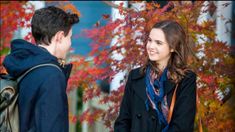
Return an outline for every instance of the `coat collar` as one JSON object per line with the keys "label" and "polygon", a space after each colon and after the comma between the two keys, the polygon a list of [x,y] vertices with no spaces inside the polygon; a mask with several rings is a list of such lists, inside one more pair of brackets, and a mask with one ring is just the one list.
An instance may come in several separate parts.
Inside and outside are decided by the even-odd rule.
{"label": "coat collar", "polygon": [[[131,76],[133,84],[131,85],[135,86],[133,88],[135,93],[145,101],[147,98],[146,91],[145,76],[146,76],[145,74],[141,74],[140,69],[141,68],[137,68],[139,69],[133,70],[132,76]],[[168,94],[174,89],[175,86],[175,83],[171,82],[173,81],[167,80],[164,82],[164,86],[165,94],[169,95]]]}

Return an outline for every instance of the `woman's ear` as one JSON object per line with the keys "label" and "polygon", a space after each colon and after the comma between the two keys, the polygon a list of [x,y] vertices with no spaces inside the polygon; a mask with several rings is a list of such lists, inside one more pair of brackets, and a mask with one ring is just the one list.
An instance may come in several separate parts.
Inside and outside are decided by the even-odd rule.
{"label": "woman's ear", "polygon": [[174,49],[171,49],[170,52],[174,52]]}

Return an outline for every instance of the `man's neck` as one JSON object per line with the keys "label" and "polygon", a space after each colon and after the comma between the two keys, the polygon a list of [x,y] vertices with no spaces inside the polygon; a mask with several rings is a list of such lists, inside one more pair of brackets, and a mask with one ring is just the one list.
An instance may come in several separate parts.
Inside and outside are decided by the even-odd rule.
{"label": "man's neck", "polygon": [[54,56],[55,56],[55,46],[51,45],[53,44],[48,45],[40,44],[37,46],[45,48],[48,52]]}

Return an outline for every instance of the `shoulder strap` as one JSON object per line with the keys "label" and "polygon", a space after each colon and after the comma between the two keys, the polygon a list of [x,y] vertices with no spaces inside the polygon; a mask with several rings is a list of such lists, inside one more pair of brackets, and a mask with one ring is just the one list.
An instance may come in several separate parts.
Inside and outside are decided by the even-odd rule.
{"label": "shoulder strap", "polygon": [[172,116],[175,103],[176,99],[176,93],[178,86],[178,84],[176,84],[176,87],[173,94],[171,103],[170,108],[168,114],[168,120],[167,118],[168,125],[170,123]]}
{"label": "shoulder strap", "polygon": [[[176,99],[176,93],[178,86],[178,84],[177,84],[175,89],[173,95],[171,103],[170,108],[168,115],[168,120],[167,118],[168,125],[170,123],[172,116],[175,103]],[[203,132],[202,123],[200,115],[199,114],[199,119],[198,126],[199,132]],[[199,102],[200,104],[198,96],[198,92],[196,89],[196,103],[197,111],[199,107]]]}
{"label": "shoulder strap", "polygon": [[49,64],[50,63],[46,64],[40,64],[33,67],[28,70],[22,75],[17,79],[18,84],[28,73],[37,68],[45,66],[50,66],[55,67],[61,71],[62,73],[62,71],[59,66],[56,65],[51,63]]}
{"label": "shoulder strap", "polygon": [[201,117],[199,112],[198,111],[200,102],[198,94],[198,90],[196,90],[196,103],[198,118],[198,130],[199,132],[203,132],[202,123]]}

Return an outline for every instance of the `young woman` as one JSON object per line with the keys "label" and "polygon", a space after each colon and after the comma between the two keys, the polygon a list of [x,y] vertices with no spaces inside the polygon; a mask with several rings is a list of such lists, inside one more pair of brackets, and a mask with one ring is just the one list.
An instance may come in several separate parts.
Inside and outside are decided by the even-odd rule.
{"label": "young woman", "polygon": [[194,127],[194,123],[196,108],[196,74],[188,68],[187,61],[189,55],[191,51],[188,42],[187,35],[181,25],[174,21],[169,20],[159,22],[154,25],[149,34],[146,48],[148,57],[148,61],[143,67],[132,70],[129,75],[120,109],[119,115],[115,122],[114,127],[114,132],[173,132],[192,132]]}

